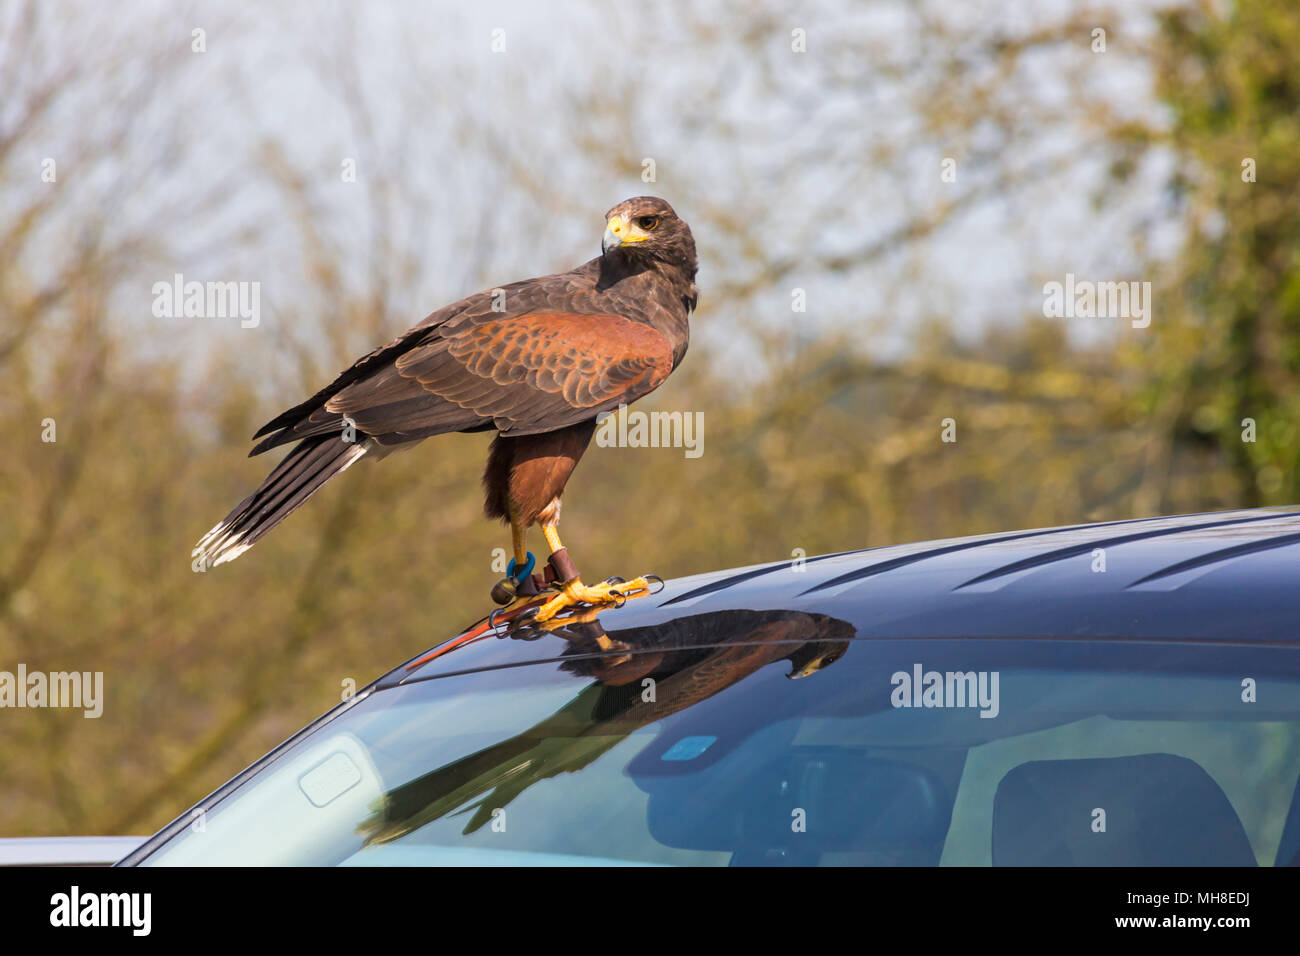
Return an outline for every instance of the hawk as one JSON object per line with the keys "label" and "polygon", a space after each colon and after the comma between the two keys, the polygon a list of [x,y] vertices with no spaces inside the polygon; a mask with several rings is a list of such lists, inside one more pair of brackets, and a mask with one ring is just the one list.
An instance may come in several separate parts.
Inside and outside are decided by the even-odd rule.
{"label": "hawk", "polygon": [[510,524],[514,556],[504,580],[493,589],[494,600],[505,605],[539,593],[525,534],[532,525],[541,524],[557,595],[540,605],[533,619],[540,624],[573,605],[604,606],[649,589],[645,578],[585,586],[558,533],[564,487],[594,434],[597,416],[637,400],[660,386],[683,359],[689,342],[689,316],[697,304],[697,253],[690,228],[662,198],[637,196],[606,212],[601,255],[569,271],[479,292],[435,312],[391,342],[362,357],[317,394],[272,419],[255,434],[251,457],[282,445],[297,443],[261,485],[200,540],[193,554],[211,567],[239,557],[330,480],[364,457],[380,457],[395,447],[449,432],[495,431],[483,479],[486,516]]}

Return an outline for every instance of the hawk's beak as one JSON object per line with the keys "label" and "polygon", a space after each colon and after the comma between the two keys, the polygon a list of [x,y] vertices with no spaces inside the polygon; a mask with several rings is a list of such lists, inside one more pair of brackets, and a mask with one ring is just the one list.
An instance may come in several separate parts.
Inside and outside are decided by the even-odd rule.
{"label": "hawk's beak", "polygon": [[825,654],[812,660],[802,668],[791,672],[785,675],[787,679],[796,680],[802,679],[820,671],[825,665]]}
{"label": "hawk's beak", "polygon": [[616,215],[608,220],[602,243],[602,253],[607,254],[624,243],[628,234],[629,223],[626,217]]}

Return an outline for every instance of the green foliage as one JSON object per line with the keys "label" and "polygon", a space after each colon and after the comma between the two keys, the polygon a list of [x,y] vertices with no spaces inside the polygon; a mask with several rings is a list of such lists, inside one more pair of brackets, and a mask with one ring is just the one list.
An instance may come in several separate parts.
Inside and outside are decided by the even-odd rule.
{"label": "green foliage", "polygon": [[[1204,9],[1171,11],[1165,18],[1157,65],[1161,94],[1174,113],[1172,141],[1183,161],[1179,182],[1192,233],[1168,293],[1167,321],[1159,325],[1154,386],[1165,404],[1176,401],[1175,428],[1184,444],[1202,442],[1217,448],[1227,462],[1242,504],[1290,502],[1300,497],[1300,437],[1296,432],[1300,402],[1300,219],[1296,193],[1300,177],[1300,62],[1294,54],[1300,41],[1300,8],[1293,3],[1237,0],[1221,18]],[[1256,422],[1256,441],[1242,441],[1245,419]]]}

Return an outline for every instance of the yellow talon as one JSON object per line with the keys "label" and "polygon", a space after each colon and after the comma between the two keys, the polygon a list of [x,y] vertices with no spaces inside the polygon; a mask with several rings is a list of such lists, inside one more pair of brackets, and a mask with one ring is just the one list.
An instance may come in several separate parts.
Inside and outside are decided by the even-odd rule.
{"label": "yellow talon", "polygon": [[620,605],[625,601],[650,593],[650,585],[643,576],[624,582],[606,582],[593,586],[586,586],[578,578],[562,587],[559,593],[544,604],[533,619],[534,623],[541,624],[552,619],[557,614],[567,608],[585,605],[598,607]]}
{"label": "yellow talon", "polygon": [[[530,619],[529,624],[542,626],[546,630],[552,629],[556,623],[547,626],[547,622],[553,622],[558,614],[566,609],[582,606],[594,610],[594,613],[582,612],[581,617],[582,622],[590,621],[603,608],[622,605],[627,600],[651,593],[650,579],[663,583],[656,575],[643,576],[627,581],[612,579],[591,587],[583,584],[567,554],[558,532],[557,519],[543,522],[542,529],[551,553],[550,561],[551,569],[556,576],[571,575],[569,583],[556,586],[559,593],[546,602]],[[565,621],[572,621],[580,615],[569,615]],[[557,562],[563,555],[563,561]]]}

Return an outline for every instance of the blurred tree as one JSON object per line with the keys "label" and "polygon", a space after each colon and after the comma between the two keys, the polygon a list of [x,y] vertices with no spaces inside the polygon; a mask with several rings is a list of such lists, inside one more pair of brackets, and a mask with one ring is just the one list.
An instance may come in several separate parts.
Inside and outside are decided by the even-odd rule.
{"label": "blurred tree", "polygon": [[1154,325],[1156,341],[1148,393],[1155,405],[1167,410],[1182,447],[1208,446],[1222,456],[1236,485],[1231,499],[1243,505],[1294,502],[1300,497],[1300,193],[1300,5],[1272,0],[1238,0],[1226,5],[1205,3],[1164,13],[1155,62],[1161,95],[1173,110],[1171,139],[1183,159],[1172,186],[1188,208],[1189,239],[1176,267],[1162,321]]}

